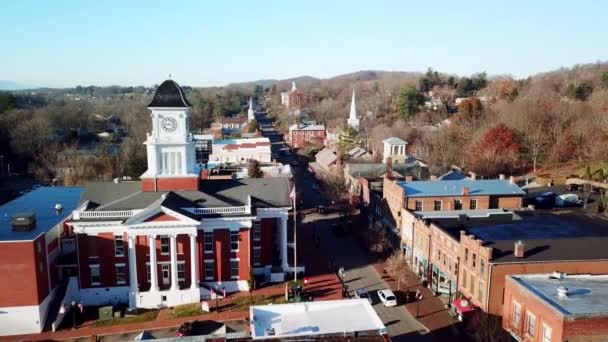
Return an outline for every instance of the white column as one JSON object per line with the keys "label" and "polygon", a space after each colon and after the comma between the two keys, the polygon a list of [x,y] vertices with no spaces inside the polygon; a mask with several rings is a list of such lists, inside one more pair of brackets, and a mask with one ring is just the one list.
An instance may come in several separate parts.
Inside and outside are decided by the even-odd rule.
{"label": "white column", "polygon": [[198,257],[196,239],[196,233],[189,234],[190,240],[190,255],[191,261],[190,259],[191,269],[191,289],[195,290],[199,288],[198,283],[199,279],[198,270]]}
{"label": "white column", "polygon": [[176,235],[170,235],[170,242],[171,264],[171,270],[170,268],[171,276],[171,290],[178,290],[179,288],[178,284],[177,265],[177,260]]}
{"label": "white column", "polygon": [[135,240],[135,236],[128,236],[129,261],[129,274],[130,278],[129,283],[130,287],[129,306],[132,308],[136,306],[136,296],[138,291],[137,280],[136,252]]}
{"label": "white column", "polygon": [[150,265],[150,278],[151,276],[150,285],[150,291],[159,291],[158,282],[157,270],[156,247],[156,235],[149,235],[149,243]]}
{"label": "white column", "polygon": [[288,267],[289,267],[288,262],[288,236],[287,223],[288,219],[287,215],[282,215],[280,219],[281,223],[280,232],[281,239],[280,244],[281,262],[283,271],[287,271]]}

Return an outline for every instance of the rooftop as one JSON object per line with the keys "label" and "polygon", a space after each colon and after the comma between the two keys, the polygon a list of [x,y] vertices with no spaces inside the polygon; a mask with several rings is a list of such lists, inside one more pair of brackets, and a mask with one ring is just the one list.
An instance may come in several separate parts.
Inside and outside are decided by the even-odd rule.
{"label": "rooftop", "polygon": [[[370,334],[378,334],[386,333],[386,328],[370,304],[366,299],[351,299],[347,300],[340,300],[270,305],[250,307],[251,325],[251,334],[254,339],[269,338],[281,338],[305,336],[340,334],[359,332],[370,332]],[[275,336],[268,336],[267,330],[274,329]]]}
{"label": "rooftop", "polygon": [[[457,217],[456,213],[468,211],[455,211],[453,216],[439,212],[435,214],[431,213],[424,218],[434,221],[438,227],[456,239],[460,239],[460,230],[473,235],[477,238],[483,240],[485,246],[493,248],[492,263],[548,261],[608,259],[608,251],[605,247],[608,243],[608,220],[596,215],[580,209],[545,210],[510,212],[505,210],[503,214],[496,210],[483,210],[488,215],[475,215],[469,214],[465,217]],[[521,240],[525,246],[524,258],[518,258],[514,256],[514,243]]]}
{"label": "rooftop", "polygon": [[147,107],[175,108],[184,108],[191,107],[191,104],[189,103],[183,90],[175,81],[171,80],[166,80],[158,87],[152,101]]}
{"label": "rooftop", "polygon": [[[427,179],[429,175],[428,167],[420,161],[414,158],[409,158],[403,163],[392,163],[392,171],[402,176],[412,176],[417,179]],[[354,177],[378,177],[384,175],[386,171],[386,164],[382,163],[367,163],[347,162],[346,164],[348,173]]]}
{"label": "rooftop", "polygon": [[407,142],[397,137],[389,137],[391,138],[384,139],[383,142],[392,145],[403,145],[407,144]]}
{"label": "rooftop", "polygon": [[[260,208],[269,207],[291,207],[289,196],[289,181],[285,178],[262,178],[258,179],[248,178],[236,180],[210,180],[201,182],[200,191],[172,191],[174,199],[179,199],[181,207],[206,208],[240,206],[248,204],[250,195],[254,207]],[[125,182],[121,183],[103,182],[87,183],[80,199],[80,204],[89,201],[89,210],[129,210],[146,208],[159,199],[164,192],[142,192],[140,182]]]}
{"label": "rooftop", "polygon": [[450,196],[462,196],[464,188],[468,188],[468,192],[470,196],[498,195],[524,195],[525,193],[520,187],[512,183],[508,180],[481,180],[462,179],[458,180],[445,180],[423,181],[415,181],[411,182],[401,181],[397,183],[404,188],[406,197],[427,197]]}
{"label": "rooftop", "polygon": [[295,124],[290,127],[290,132],[291,130],[295,130],[314,131],[325,130],[325,126],[324,125],[316,124],[302,124],[299,126],[296,124]]}
{"label": "rooftop", "polygon": [[[512,280],[532,293],[547,304],[566,316],[573,317],[579,317],[584,316],[589,317],[608,316],[608,275],[566,275],[561,279],[554,277],[550,274],[532,274],[530,275],[517,275],[509,276]],[[564,297],[557,296],[557,286],[565,286],[568,290],[568,295]]]}
{"label": "rooftop", "polygon": [[[40,187],[12,201],[0,206],[0,215],[1,219],[0,230],[0,241],[12,241],[33,240],[41,234],[46,233],[73,213],[71,212],[77,207],[82,191],[82,187]],[[11,221],[14,214],[28,212],[36,213],[36,224],[35,228],[29,231],[12,231]],[[55,209],[55,204],[61,204],[63,210],[58,214]]]}

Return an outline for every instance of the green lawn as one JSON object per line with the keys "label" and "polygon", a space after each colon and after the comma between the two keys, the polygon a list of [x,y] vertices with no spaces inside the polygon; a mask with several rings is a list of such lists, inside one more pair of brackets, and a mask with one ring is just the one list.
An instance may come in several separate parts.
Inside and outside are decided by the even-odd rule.
{"label": "green lawn", "polygon": [[188,304],[176,306],[171,310],[170,315],[171,317],[176,318],[187,317],[199,315],[202,315],[206,313],[201,308],[201,304],[199,303],[191,303],[193,304]]}
{"label": "green lawn", "polygon": [[255,305],[280,304],[287,303],[285,299],[284,295],[255,295],[253,296],[241,296],[234,299],[233,302],[234,305],[233,310],[248,311],[250,306]]}
{"label": "green lawn", "polygon": [[97,321],[95,324],[96,327],[104,327],[116,325],[144,322],[155,320],[158,314],[159,310],[150,310],[136,316],[125,317],[105,320],[101,321]]}

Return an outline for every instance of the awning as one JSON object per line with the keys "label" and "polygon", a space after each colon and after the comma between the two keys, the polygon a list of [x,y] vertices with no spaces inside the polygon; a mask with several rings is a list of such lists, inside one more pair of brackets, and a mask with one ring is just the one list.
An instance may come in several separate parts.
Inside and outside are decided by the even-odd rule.
{"label": "awning", "polygon": [[453,307],[457,310],[456,311],[462,315],[468,314],[474,311],[475,310],[475,306],[468,300],[464,298],[459,298],[461,299],[455,299],[452,303]]}

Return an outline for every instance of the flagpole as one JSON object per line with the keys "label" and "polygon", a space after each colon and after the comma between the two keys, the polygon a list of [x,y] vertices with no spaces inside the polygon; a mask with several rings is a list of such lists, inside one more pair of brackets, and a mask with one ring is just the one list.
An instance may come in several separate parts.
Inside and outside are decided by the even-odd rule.
{"label": "flagpole", "polygon": [[295,184],[294,186],[294,194],[293,198],[294,212],[293,222],[294,226],[294,282],[297,282],[297,243],[296,222],[297,218],[296,211],[296,197]]}

